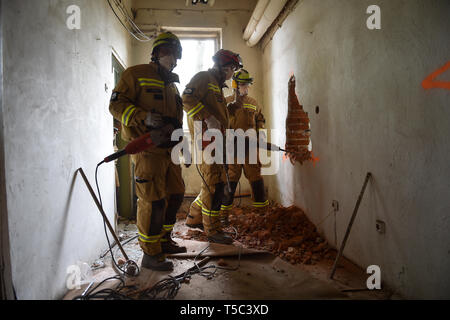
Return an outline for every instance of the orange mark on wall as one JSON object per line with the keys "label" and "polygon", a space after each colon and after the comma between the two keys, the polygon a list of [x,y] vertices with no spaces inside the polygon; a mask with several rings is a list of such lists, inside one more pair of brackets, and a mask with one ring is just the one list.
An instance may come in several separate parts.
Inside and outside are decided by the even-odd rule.
{"label": "orange mark on wall", "polygon": [[310,159],[313,163],[314,167],[319,160],[320,160],[319,157],[314,157],[314,155],[312,151],[311,152],[311,159]]}
{"label": "orange mark on wall", "polygon": [[443,66],[437,70],[432,73],[423,80],[422,85],[422,86],[425,90],[433,88],[439,88],[446,89],[450,90],[450,82],[434,81],[434,79],[447,70],[450,69],[450,61]]}

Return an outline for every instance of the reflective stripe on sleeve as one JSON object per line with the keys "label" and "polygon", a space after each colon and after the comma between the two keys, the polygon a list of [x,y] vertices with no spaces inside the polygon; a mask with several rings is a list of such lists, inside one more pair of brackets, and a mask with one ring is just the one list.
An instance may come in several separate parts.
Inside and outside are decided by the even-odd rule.
{"label": "reflective stripe on sleeve", "polygon": [[208,83],[208,88],[213,91],[219,93],[221,93],[221,91],[219,87],[218,86],[211,83]]}
{"label": "reflective stripe on sleeve", "polygon": [[256,112],[257,107],[251,104],[243,104],[243,107],[249,109],[255,110]]}
{"label": "reflective stripe on sleeve", "polygon": [[136,109],[137,108],[133,105],[130,105],[130,106],[126,108],[122,115],[122,123],[126,126],[128,126],[129,122],[130,119],[132,114],[133,114]]}
{"label": "reflective stripe on sleeve", "polygon": [[205,107],[200,101],[194,108],[187,113],[188,116],[191,117],[192,117],[200,111]]}

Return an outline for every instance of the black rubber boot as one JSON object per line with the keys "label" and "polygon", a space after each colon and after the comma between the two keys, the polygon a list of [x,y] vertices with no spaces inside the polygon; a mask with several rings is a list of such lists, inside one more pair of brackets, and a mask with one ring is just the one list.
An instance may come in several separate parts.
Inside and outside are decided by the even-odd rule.
{"label": "black rubber boot", "polygon": [[161,244],[162,252],[165,253],[170,254],[183,253],[187,252],[187,251],[186,247],[180,246],[172,239],[169,233],[167,233],[161,240]]}
{"label": "black rubber boot", "polygon": [[224,199],[221,208],[220,215],[220,219],[222,226],[222,227],[226,227],[230,225],[228,217],[230,210],[227,210],[222,207],[225,207],[223,206],[232,208],[235,193],[238,182],[230,181],[231,192],[229,191],[227,186],[225,186],[224,193]]}
{"label": "black rubber boot", "polygon": [[264,182],[261,178],[261,180],[253,181],[255,182],[251,183],[251,187],[253,192],[254,200],[254,202],[265,202],[266,200],[265,192],[264,187]]}
{"label": "black rubber boot", "polygon": [[238,183],[239,182],[231,181],[230,180],[231,193],[228,189],[228,187],[226,184],[224,190],[224,194],[223,205],[229,205],[233,204],[235,193]]}
{"label": "black rubber boot", "polygon": [[[187,223],[186,221],[185,225],[190,228],[198,228],[202,230],[204,230],[204,228],[203,223],[196,224],[194,223]],[[187,217],[191,219],[195,219],[195,218],[189,215]]]}
{"label": "black rubber boot", "polygon": [[173,269],[173,263],[165,258],[164,254],[159,254],[152,256],[148,255],[144,253],[141,264],[141,267],[157,271],[172,271]]}

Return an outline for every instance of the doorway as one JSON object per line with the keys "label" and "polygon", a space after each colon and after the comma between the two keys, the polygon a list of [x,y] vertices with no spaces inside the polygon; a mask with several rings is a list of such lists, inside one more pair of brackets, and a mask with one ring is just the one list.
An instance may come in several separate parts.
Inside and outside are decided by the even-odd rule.
{"label": "doorway", "polygon": [[[126,156],[118,159],[115,166],[116,174],[116,210],[119,216],[132,219],[136,216],[136,207],[134,176],[134,168],[130,156]],[[121,128],[121,124],[118,120],[114,119],[114,147],[115,151],[121,150],[127,145],[126,141],[122,140],[120,132]],[[114,79],[114,87],[116,87],[125,68],[119,61],[119,59],[112,53],[112,71]]]}

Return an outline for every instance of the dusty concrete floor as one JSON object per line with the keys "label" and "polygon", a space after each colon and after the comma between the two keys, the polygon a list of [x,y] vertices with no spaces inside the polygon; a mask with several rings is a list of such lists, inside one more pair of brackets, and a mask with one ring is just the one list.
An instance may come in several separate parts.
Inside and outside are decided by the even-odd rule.
{"label": "dusty concrete floor", "polygon": [[[227,268],[238,268],[234,271],[218,269],[211,280],[199,275],[194,275],[189,282],[182,285],[175,299],[186,300],[266,300],[335,299],[362,299],[366,300],[393,299],[400,298],[395,296],[388,290],[374,290],[370,291],[365,289],[368,275],[360,268],[347,259],[342,258],[333,280],[328,279],[334,260],[324,259],[313,265],[297,264],[293,265],[269,253],[245,255],[238,256],[238,249],[235,254],[224,257],[213,257],[207,265],[218,266],[218,262],[225,264]],[[134,285],[141,290],[150,287],[159,280],[168,276],[180,274],[194,265],[193,257],[183,258],[171,258],[174,264],[174,270],[170,272],[153,272],[149,270],[143,269],[137,278],[128,278],[127,285]],[[140,264],[142,253],[136,238],[137,230],[132,221],[122,221],[118,226],[118,234],[121,241],[132,240],[124,245],[125,250],[130,259]],[[93,271],[93,279],[97,282],[116,274],[111,266],[112,262],[109,253],[94,264],[101,267]],[[186,234],[189,229],[184,224],[183,215],[180,215],[173,232],[180,237]],[[208,242],[195,242],[195,249],[190,242],[177,238],[178,242],[188,247],[188,252],[198,250],[194,254],[198,253],[199,249],[208,246]],[[117,261],[121,258],[121,253],[116,245],[113,250]],[[191,201],[186,201],[181,208],[182,212],[187,210]],[[69,292],[65,299],[75,296],[76,292]],[[237,248],[242,245],[235,242],[233,247]],[[243,198],[242,205],[246,205],[248,201]]]}

